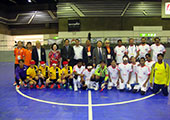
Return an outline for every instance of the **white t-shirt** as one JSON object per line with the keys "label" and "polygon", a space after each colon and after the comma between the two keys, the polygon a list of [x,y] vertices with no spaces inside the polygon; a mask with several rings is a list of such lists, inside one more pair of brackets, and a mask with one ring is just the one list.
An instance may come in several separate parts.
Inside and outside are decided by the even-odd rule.
{"label": "white t-shirt", "polygon": [[142,44],[138,46],[139,54],[139,58],[144,57],[145,59],[145,56],[149,51],[150,53],[151,49],[149,45],[148,44],[142,45]]}
{"label": "white t-shirt", "polygon": [[131,64],[127,63],[128,64],[124,64],[122,63],[118,65],[118,68],[120,71],[121,76],[124,81],[124,84],[128,84],[127,83],[129,77],[129,73],[132,72],[132,68]]}
{"label": "white t-shirt", "polygon": [[111,64],[109,67],[108,65],[108,72],[109,76],[112,81],[113,82],[117,82],[117,81],[119,77],[118,71],[119,71],[118,67],[117,65],[114,69]]}
{"label": "white t-shirt", "polygon": [[146,65],[150,68],[151,71],[152,65],[156,62],[154,61],[149,61],[151,62],[146,61],[145,64]]}
{"label": "white t-shirt", "polygon": [[37,48],[38,56],[40,62],[41,60],[41,48],[39,49]]}
{"label": "white t-shirt", "polygon": [[138,66],[137,69],[136,73],[138,76],[138,81],[141,88],[143,85],[146,81],[148,77],[149,74],[150,76],[150,68],[149,67],[145,65],[146,66],[141,67],[143,66]]}
{"label": "white t-shirt", "polygon": [[84,70],[82,74],[84,75],[86,81],[91,79],[91,76],[95,73],[95,69],[93,68],[90,72],[88,69],[84,69]]}
{"label": "white t-shirt", "polygon": [[137,53],[137,46],[134,45],[132,46],[129,45],[127,48],[128,56],[130,59],[132,56],[136,57]]}
{"label": "white t-shirt", "polygon": [[73,72],[77,72],[78,74],[82,74],[85,68],[85,66],[81,66],[79,69],[78,65],[75,65],[73,68]]}
{"label": "white t-shirt", "polygon": [[146,67],[147,65],[150,69],[151,72],[152,66],[155,62],[156,61],[149,61],[151,62],[146,61],[145,63]]}
{"label": "white t-shirt", "polygon": [[122,63],[123,62],[122,57],[124,56],[125,52],[127,52],[126,48],[124,48],[126,47],[122,45],[121,47],[117,46],[115,47],[114,51],[116,55],[116,59],[117,63]]}
{"label": "white t-shirt", "polygon": [[82,74],[84,75],[85,83],[89,89],[94,89],[96,86],[96,82],[94,81],[90,81],[90,80],[92,76],[95,72],[95,71],[94,67],[91,71],[88,71],[88,69],[85,69]]}
{"label": "white t-shirt", "polygon": [[75,52],[74,59],[78,60],[79,59],[83,59],[83,46],[79,45],[77,48],[77,46],[73,46],[74,54]]}
{"label": "white t-shirt", "polygon": [[157,62],[157,55],[160,53],[166,52],[166,49],[165,48],[161,43],[158,47],[156,44],[152,44],[151,47],[152,52],[153,50],[153,55],[152,60],[153,60]]}
{"label": "white t-shirt", "polygon": [[132,67],[132,71],[131,75],[130,84],[132,84],[136,83],[136,73],[137,67],[139,64],[139,62],[136,62],[136,64],[132,64],[131,62]]}

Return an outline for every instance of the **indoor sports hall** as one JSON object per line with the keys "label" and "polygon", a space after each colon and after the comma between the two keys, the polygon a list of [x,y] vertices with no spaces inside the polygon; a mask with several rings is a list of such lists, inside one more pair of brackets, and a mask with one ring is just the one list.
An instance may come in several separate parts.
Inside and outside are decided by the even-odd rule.
{"label": "indoor sports hall", "polygon": [[[0,84],[0,120],[170,120],[170,95],[164,95],[164,86],[169,94],[170,67],[170,0],[0,0]],[[138,75],[141,71],[137,69],[142,65],[142,60],[147,61],[146,56],[139,58],[140,54],[139,46],[142,44],[142,39],[144,39],[149,48],[148,52],[153,59],[156,55],[155,62],[151,67],[147,73],[148,77],[146,84],[149,87],[144,95],[141,93],[143,85],[136,93],[133,92],[134,86],[129,88],[131,90],[120,90],[120,84],[122,79],[121,74],[116,73],[119,77],[118,82],[114,83],[111,89],[108,88],[112,73],[99,73],[100,79],[104,79],[100,87],[100,82],[95,84],[88,84],[85,79],[85,74],[83,77],[84,69],[88,70],[92,66],[95,70],[95,80],[98,80],[96,71],[102,64],[102,59],[107,71],[109,66],[112,66],[112,60],[109,64],[108,59],[114,59],[118,72],[121,72],[120,64],[124,64],[125,56],[130,61],[133,55],[129,58],[129,46],[131,46],[130,40],[136,48],[136,54],[139,56],[134,59],[139,62],[135,74]],[[31,68],[31,65],[41,66],[42,64],[48,66],[58,65],[60,75],[54,74],[56,81],[53,83],[51,68],[44,74],[49,74],[49,79],[41,77],[42,73],[38,67],[34,79],[28,75],[28,69],[36,69],[35,67]],[[125,46],[126,51],[123,54],[123,63],[118,63],[118,53],[115,49],[118,45],[119,40],[123,43],[119,46]],[[21,79],[21,75],[17,73],[22,63],[26,68],[26,73],[25,80]],[[65,63],[72,67],[68,71],[70,76],[64,84],[64,72]],[[55,45],[58,53],[60,57],[56,60],[51,59],[50,54],[53,50]],[[67,40],[72,49],[67,49],[72,58],[62,52]],[[85,67],[79,75],[75,66],[79,66],[80,63]],[[81,76],[80,85],[76,91],[75,81],[79,79],[75,76]],[[158,71],[160,69],[166,71],[159,74],[161,78],[159,82],[156,83]],[[104,54],[105,49],[108,50],[106,44],[113,48],[109,53]],[[154,92],[155,84],[162,86],[158,92]],[[94,49],[91,53],[87,45],[87,40]],[[28,44],[31,45],[30,59],[27,53],[29,49]],[[130,67],[131,72],[128,71],[130,77],[135,67]],[[107,57],[110,52],[114,52],[112,58]],[[167,84],[161,84],[167,77]],[[74,48],[78,43],[82,48]],[[158,65],[160,61],[162,66],[159,69]],[[157,47],[153,47],[154,44],[158,46],[162,46],[162,48]],[[101,49],[98,47],[98,43],[101,43]],[[76,56],[81,56],[81,60],[76,58]],[[150,75],[153,75],[153,82],[151,79]],[[95,89],[97,84],[99,84],[98,89]],[[37,45],[40,44],[40,52]],[[136,81],[137,76],[135,85],[141,84]],[[73,87],[70,80],[73,80]],[[130,84],[127,81],[126,87]],[[92,75],[88,73],[86,77]],[[22,51],[19,47],[20,42]],[[82,55],[79,54],[82,49]],[[100,58],[100,49],[102,54]],[[106,56],[106,62],[103,60]],[[152,88],[151,81],[154,84]],[[36,55],[38,58],[33,59]],[[162,61],[158,58],[161,56]],[[95,49],[99,51],[95,53]],[[64,56],[67,56],[66,61]],[[27,64],[25,62],[28,58]],[[156,41],[159,41],[158,45]],[[126,64],[132,64],[134,62]],[[92,77],[89,79],[92,81]],[[44,80],[42,85],[42,79]],[[100,62],[97,57],[101,60]]]}

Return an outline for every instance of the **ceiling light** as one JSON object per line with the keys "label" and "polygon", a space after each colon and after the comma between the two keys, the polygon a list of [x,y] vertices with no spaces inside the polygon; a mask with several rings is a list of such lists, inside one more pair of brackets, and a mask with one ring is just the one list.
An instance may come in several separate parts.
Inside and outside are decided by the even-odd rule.
{"label": "ceiling light", "polygon": [[15,3],[16,5],[16,1],[12,0],[8,0],[11,2]]}
{"label": "ceiling light", "polygon": [[27,1],[30,3],[33,1],[29,0]]}

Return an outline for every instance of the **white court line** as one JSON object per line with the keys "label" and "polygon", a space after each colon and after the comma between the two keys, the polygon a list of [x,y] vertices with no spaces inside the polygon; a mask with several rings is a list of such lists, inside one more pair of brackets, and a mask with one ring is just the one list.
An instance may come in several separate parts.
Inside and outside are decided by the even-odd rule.
{"label": "white court line", "polygon": [[[45,103],[59,105],[68,106],[83,107],[89,107],[89,103],[87,104],[74,104],[60,103],[48,101],[42,100],[35,98],[29,96],[24,94],[18,89],[15,90],[22,96],[29,99],[40,102]],[[114,106],[112,105],[118,105],[131,103],[147,99],[154,96],[155,95],[157,94],[152,94],[150,95],[145,97],[132,100],[125,101],[121,102],[110,103],[102,104],[93,104],[91,103],[92,108],[94,105],[94,107],[101,106],[112,106],[110,105]],[[89,92],[90,94],[91,96],[91,91]]]}
{"label": "white court line", "polygon": [[92,106],[92,101],[91,90],[88,90],[88,120],[93,120]]}
{"label": "white court line", "polygon": [[71,106],[77,106],[82,107],[86,106],[87,108],[88,104],[74,104],[60,103],[54,102],[42,100],[35,98],[29,96],[24,94],[18,89],[15,90],[22,96],[29,99],[40,102],[45,103],[58,105]]}
{"label": "white court line", "polygon": [[105,106],[118,105],[130,103],[139,101],[147,99],[155,95],[156,94],[152,94],[150,95],[145,97],[132,100],[120,102],[113,103],[99,104],[94,104],[91,106]]}

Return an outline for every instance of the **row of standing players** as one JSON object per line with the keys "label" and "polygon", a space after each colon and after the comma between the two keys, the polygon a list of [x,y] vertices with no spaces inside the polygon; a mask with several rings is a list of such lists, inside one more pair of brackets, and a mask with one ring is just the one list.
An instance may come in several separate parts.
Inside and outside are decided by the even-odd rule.
{"label": "row of standing players", "polygon": [[[136,59],[140,59],[141,57],[145,57],[146,53],[151,53],[151,50],[153,54],[152,56],[152,60],[157,61],[157,53],[161,53],[165,54],[166,50],[164,46],[160,43],[160,39],[159,38],[155,38],[155,43],[150,46],[146,43],[146,38],[141,38],[141,44],[138,46],[134,44],[134,39],[130,38],[132,39],[129,39],[129,46],[125,47],[126,46],[122,45],[122,40],[118,40],[117,43],[118,44],[114,49],[110,46],[110,42],[106,40],[105,43],[105,47],[102,47],[102,42],[98,40],[96,47],[92,47],[90,40],[86,40],[86,45],[85,47],[81,46],[79,40],[75,40],[75,44],[73,47],[69,44],[69,40],[64,40],[64,45],[59,51],[59,46],[55,43],[51,46],[51,50],[48,55],[48,65],[52,66],[52,61],[54,60],[58,62],[58,67],[61,67],[63,61],[68,61],[69,63],[72,67],[76,64],[78,59],[82,59],[84,64],[90,63],[94,66],[95,66],[100,63],[101,60],[104,60],[107,65],[110,65],[112,59],[116,59],[117,63],[122,63],[122,57],[126,54],[130,59],[133,55]],[[37,66],[41,60],[47,62],[46,58],[46,54],[45,50],[41,45],[39,41],[36,42],[36,46],[32,49],[32,45],[29,41],[26,46],[27,49],[24,49],[21,41],[18,42],[18,47],[14,49],[15,61],[15,68],[17,67],[19,58],[20,59],[24,59],[25,63],[25,65],[30,66],[30,59],[31,61],[33,59],[36,63]]]}

